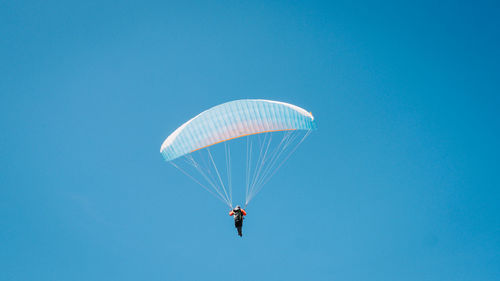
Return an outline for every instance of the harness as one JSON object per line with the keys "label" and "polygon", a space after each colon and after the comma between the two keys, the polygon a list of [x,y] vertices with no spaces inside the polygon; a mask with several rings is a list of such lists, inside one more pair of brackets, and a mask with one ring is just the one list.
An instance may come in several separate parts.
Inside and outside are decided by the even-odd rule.
{"label": "harness", "polygon": [[242,221],[244,218],[242,213],[240,209],[239,211],[234,211],[234,217],[235,221]]}

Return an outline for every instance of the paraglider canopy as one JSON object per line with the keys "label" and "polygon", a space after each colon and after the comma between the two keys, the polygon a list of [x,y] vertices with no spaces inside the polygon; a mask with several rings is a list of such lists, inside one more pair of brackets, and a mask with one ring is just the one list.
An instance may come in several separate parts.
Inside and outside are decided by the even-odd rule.
{"label": "paraglider canopy", "polygon": [[222,142],[237,138],[255,134],[291,130],[310,130],[315,128],[314,118],[312,114],[297,106],[288,103],[266,100],[252,99],[254,100],[239,100],[225,103],[214,107],[201,113],[182,125],[171,134],[163,143],[160,150],[164,157],[168,161],[173,160],[179,157],[197,150]]}

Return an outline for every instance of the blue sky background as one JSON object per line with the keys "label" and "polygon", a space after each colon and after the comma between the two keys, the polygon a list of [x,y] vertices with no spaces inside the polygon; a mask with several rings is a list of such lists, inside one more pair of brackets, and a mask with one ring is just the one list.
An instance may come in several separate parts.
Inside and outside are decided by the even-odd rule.
{"label": "blue sky background", "polygon": [[[0,280],[365,280],[500,280],[499,136],[500,78],[499,7],[497,1],[331,1],[28,1],[0,1]],[[159,149],[165,137],[189,118],[213,105],[240,98],[264,98],[294,103],[314,113],[319,127],[249,206],[243,240],[237,236],[225,206],[162,160]]]}

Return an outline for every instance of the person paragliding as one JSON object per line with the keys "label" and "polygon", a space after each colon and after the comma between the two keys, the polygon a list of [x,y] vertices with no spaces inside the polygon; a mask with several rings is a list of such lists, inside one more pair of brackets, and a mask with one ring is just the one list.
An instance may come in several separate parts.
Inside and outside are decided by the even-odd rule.
{"label": "person paragliding", "polygon": [[[310,133],[316,129],[316,123],[312,113],[298,106],[284,102],[261,99],[242,99],[228,102],[214,106],[196,115],[176,129],[165,139],[160,148],[160,152],[164,159],[207,191],[231,209],[229,215],[233,216],[239,236],[242,236],[243,219],[246,214],[245,210],[238,206],[233,209],[233,195],[238,196],[245,194],[244,206],[247,206]],[[244,187],[233,193],[233,182],[245,183]],[[233,178],[233,170],[240,178]]]}
{"label": "person paragliding", "polygon": [[234,217],[235,227],[237,228],[238,234],[241,238],[242,234],[242,228],[244,216],[246,216],[246,211],[239,206],[236,206],[234,209],[229,212],[229,215]]}

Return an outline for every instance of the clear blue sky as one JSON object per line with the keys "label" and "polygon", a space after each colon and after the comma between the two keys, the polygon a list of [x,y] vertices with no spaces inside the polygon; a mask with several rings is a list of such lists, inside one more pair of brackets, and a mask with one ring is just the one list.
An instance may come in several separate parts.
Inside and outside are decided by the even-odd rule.
{"label": "clear blue sky", "polygon": [[[498,1],[341,1],[50,1],[24,1],[0,2],[0,280],[240,280],[437,280],[500,280],[500,203],[499,156],[500,61],[499,10]],[[189,118],[211,106],[240,98],[263,98],[293,103],[312,111],[319,126],[251,204],[242,239],[237,236],[226,207],[162,160],[159,149],[165,137]]]}

